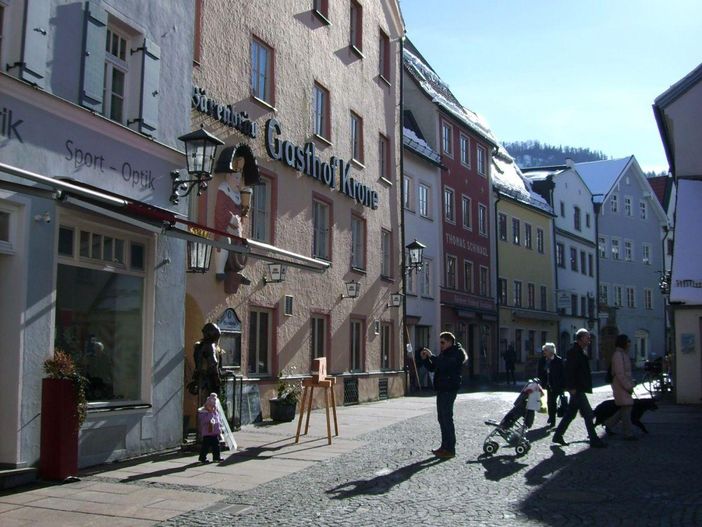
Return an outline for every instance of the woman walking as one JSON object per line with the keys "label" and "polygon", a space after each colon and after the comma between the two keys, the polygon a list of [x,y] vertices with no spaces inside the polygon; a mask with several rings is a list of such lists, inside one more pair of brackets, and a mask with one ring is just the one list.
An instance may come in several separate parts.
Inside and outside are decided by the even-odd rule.
{"label": "woman walking", "polygon": [[633,434],[631,426],[631,414],[634,402],[632,396],[634,388],[632,377],[631,361],[628,353],[628,349],[631,342],[627,335],[623,334],[617,336],[615,343],[615,351],[612,356],[611,363],[612,378],[611,385],[615,402],[619,410],[609,419],[605,423],[606,430],[610,433],[612,429],[617,423],[621,422],[624,439],[629,440],[635,440],[637,439]]}

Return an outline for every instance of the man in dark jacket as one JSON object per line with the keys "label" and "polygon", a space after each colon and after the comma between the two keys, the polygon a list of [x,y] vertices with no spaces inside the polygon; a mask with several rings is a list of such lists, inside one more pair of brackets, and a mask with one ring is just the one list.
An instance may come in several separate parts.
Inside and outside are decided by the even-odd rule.
{"label": "man in dark jacket", "polygon": [[565,386],[571,395],[568,407],[553,436],[552,441],[557,444],[568,445],[563,436],[568,427],[579,411],[584,419],[590,442],[591,447],[600,448],[608,446],[597,435],[593,422],[593,412],[586,394],[592,392],[592,381],[589,363],[585,348],[590,344],[591,338],[588,330],[581,328],[576,333],[576,341],[566,355],[565,374]]}
{"label": "man in dark jacket", "polygon": [[441,353],[437,356],[433,355],[429,349],[425,348],[421,351],[421,356],[427,369],[434,373],[434,387],[437,394],[437,415],[441,431],[441,444],[440,448],[433,450],[434,455],[440,458],[453,458],[455,454],[456,435],[453,419],[453,408],[457,393],[461,385],[461,372],[463,363],[467,360],[467,355],[460,343],[456,342],[455,336],[449,332],[441,332],[440,338]]}
{"label": "man in dark jacket", "polygon": [[564,391],[564,367],[562,358],[556,352],[555,343],[547,342],[542,347],[543,354],[538,363],[538,376],[541,387],[547,390],[548,427],[555,427],[555,422],[557,410],[558,397],[562,395]]}

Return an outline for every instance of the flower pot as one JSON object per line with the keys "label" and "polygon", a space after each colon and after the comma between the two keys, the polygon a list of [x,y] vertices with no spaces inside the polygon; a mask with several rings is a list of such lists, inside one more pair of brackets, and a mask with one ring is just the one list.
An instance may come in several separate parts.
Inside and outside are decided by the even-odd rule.
{"label": "flower pot", "polygon": [[72,380],[66,379],[60,379],[44,378],[42,382],[40,463],[40,478],[48,480],[64,480],[70,476],[76,476],[78,471],[78,438],[79,434],[76,387]]}
{"label": "flower pot", "polygon": [[285,400],[273,399],[269,399],[270,409],[270,416],[273,421],[282,422],[289,422],[295,420],[296,407],[296,403],[291,403]]}

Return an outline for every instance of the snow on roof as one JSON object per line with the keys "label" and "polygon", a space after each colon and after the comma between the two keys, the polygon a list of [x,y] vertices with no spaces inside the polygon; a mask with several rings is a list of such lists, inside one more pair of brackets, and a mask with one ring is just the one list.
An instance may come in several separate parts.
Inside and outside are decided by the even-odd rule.
{"label": "snow on roof", "polygon": [[597,202],[601,202],[610,190],[631,160],[633,156],[619,159],[576,163],[575,166],[577,171],[593,195],[593,199]]}
{"label": "snow on roof", "polygon": [[403,126],[403,144],[420,155],[440,164],[441,160],[440,155],[429,146],[424,139],[421,138],[412,130]]}
{"label": "snow on roof", "polygon": [[552,214],[553,210],[546,200],[532,189],[531,182],[524,175],[513,159],[502,145],[500,145],[497,154],[492,156],[493,169],[491,174],[493,185],[501,192],[509,196],[518,201],[540,209],[548,213]]}
{"label": "snow on roof", "polygon": [[404,63],[412,75],[417,81],[425,92],[431,97],[432,101],[455,117],[469,128],[492,143],[497,144],[497,141],[486,120],[478,114],[464,107],[451,92],[447,84],[425,63],[410,51],[405,48],[404,53]]}

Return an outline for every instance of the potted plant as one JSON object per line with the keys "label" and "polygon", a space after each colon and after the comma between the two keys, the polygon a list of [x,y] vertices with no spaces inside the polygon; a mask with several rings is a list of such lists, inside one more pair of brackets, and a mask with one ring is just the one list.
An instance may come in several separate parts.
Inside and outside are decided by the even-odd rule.
{"label": "potted plant", "polygon": [[78,456],[78,438],[79,430],[85,419],[87,411],[87,402],[85,389],[88,381],[77,370],[71,356],[57,348],[52,358],[45,360],[43,366],[46,377],[42,381],[40,469],[41,478],[55,480],[64,480],[77,474]]}
{"label": "potted plant", "polygon": [[302,389],[301,380],[292,378],[295,370],[293,366],[286,371],[284,370],[279,373],[276,389],[276,398],[269,399],[270,409],[270,416],[273,421],[284,422],[289,422],[295,419],[296,406],[299,400]]}

